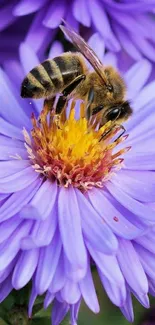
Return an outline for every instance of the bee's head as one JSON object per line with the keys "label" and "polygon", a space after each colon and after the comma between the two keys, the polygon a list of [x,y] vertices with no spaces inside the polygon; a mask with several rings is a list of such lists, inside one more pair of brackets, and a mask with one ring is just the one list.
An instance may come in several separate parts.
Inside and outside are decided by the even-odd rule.
{"label": "bee's head", "polygon": [[132,114],[133,111],[131,107],[129,102],[128,101],[124,101],[124,102],[117,103],[117,104],[110,107],[109,107],[103,115],[101,123],[101,127],[103,125],[107,122],[111,120],[111,121],[117,123],[115,124],[120,124],[127,120]]}
{"label": "bee's head", "polygon": [[125,94],[126,90],[126,86],[124,81],[120,75],[112,66],[109,66],[105,68],[104,71],[105,74],[107,79],[107,101],[108,99],[109,103],[115,101],[119,102],[123,101]]}
{"label": "bee's head", "polygon": [[41,84],[30,74],[28,74],[23,81],[21,87],[21,97],[26,98],[35,98],[37,99],[42,98],[44,97],[44,93],[45,91]]}

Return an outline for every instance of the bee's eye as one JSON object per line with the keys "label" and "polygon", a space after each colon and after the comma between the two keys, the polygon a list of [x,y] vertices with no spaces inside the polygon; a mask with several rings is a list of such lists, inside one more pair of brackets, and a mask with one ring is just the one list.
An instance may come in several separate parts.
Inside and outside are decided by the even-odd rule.
{"label": "bee's eye", "polygon": [[116,120],[119,116],[121,111],[120,108],[115,108],[117,107],[113,108],[108,112],[107,116],[107,120],[111,120],[112,121]]}

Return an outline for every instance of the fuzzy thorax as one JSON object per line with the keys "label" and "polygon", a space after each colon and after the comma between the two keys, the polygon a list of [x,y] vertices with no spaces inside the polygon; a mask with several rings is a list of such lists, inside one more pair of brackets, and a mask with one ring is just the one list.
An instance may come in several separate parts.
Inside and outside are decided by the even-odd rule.
{"label": "fuzzy thorax", "polygon": [[98,121],[94,117],[91,121],[87,121],[85,114],[85,107],[83,103],[81,103],[80,110],[80,116],[77,120],[75,117],[75,103],[72,102],[70,112],[67,118],[65,109],[60,116],[55,115],[54,110],[49,112],[46,106],[43,109],[37,121],[33,114],[32,119],[33,128],[31,132],[31,137],[24,129],[25,143],[33,168],[51,181],[57,180],[58,185],[67,187],[71,185],[82,190],[86,190],[93,187],[102,187],[104,183],[110,176],[113,170],[120,168],[123,160],[120,156],[130,149],[126,148],[114,154],[113,151],[117,144],[126,139],[126,136],[122,137],[115,141],[116,135],[120,130],[119,126],[112,127],[112,122],[110,121],[100,128],[97,127]]}

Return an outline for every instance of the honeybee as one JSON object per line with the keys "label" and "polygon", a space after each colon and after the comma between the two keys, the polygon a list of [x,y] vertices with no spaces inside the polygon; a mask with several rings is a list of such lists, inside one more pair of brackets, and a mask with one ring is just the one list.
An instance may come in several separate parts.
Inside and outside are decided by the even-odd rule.
{"label": "honeybee", "polygon": [[[118,72],[111,66],[104,66],[95,53],[84,40],[82,37],[65,24],[66,25],[59,25],[64,34],[69,37],[74,46],[77,48],[78,52],[67,52],[53,59],[46,60],[31,70],[22,82],[21,91],[21,96],[25,98],[44,98],[49,100],[55,97],[57,93],[61,93],[56,109],[56,113],[59,114],[64,106],[64,103],[70,98],[85,100],[88,102],[87,109],[87,117],[89,117],[99,113],[101,115],[100,126],[104,125],[109,120],[114,121],[118,124],[120,124],[127,119],[133,113],[129,102],[125,100],[126,85],[124,81]],[[86,58],[95,70],[89,72],[85,59]]]}

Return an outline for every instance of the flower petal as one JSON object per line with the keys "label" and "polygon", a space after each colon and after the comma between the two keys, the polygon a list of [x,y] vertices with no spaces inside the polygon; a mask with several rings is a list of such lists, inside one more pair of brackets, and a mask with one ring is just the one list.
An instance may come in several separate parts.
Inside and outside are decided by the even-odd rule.
{"label": "flower petal", "polygon": [[[0,111],[1,117],[5,118],[4,119],[17,127],[23,128],[23,124],[27,129],[29,129],[30,123],[30,121],[28,117],[16,99],[16,98],[13,93],[13,87],[10,81],[5,73],[1,68],[0,70],[0,81],[1,85],[0,90],[1,106]],[[16,114],[14,114],[14,106],[16,109]],[[7,106],[7,110],[3,108]]]}
{"label": "flower petal", "polygon": [[31,184],[38,178],[38,174],[33,170],[31,166],[26,168],[18,172],[3,178],[4,179],[0,179],[0,192],[5,193],[10,193],[14,192],[19,191],[25,188]]}
{"label": "flower petal", "polygon": [[45,220],[49,215],[54,207],[56,199],[57,193],[57,185],[58,184],[50,182],[48,179],[44,182],[43,182],[41,186],[29,204],[25,205],[20,214],[22,218],[26,218],[30,219]]}
{"label": "flower petal", "polygon": [[14,7],[13,14],[16,16],[20,16],[27,15],[36,11],[40,9],[41,9],[41,7],[45,4],[46,0],[38,0],[33,2],[30,0],[22,0]]}
{"label": "flower petal", "polygon": [[13,273],[12,280],[13,287],[17,290],[22,288],[29,282],[33,275],[35,271],[37,265],[39,254],[39,250],[37,249],[33,249],[35,250],[32,250],[21,252],[21,254],[18,260]]}
{"label": "flower petal", "polygon": [[152,221],[154,222],[155,218],[155,211],[154,211],[147,206],[147,207],[143,204],[133,199],[128,195],[121,190],[118,186],[116,190],[115,186],[111,183],[113,182],[108,182],[106,185],[107,188],[114,197],[124,206],[132,212],[137,214],[137,216],[138,216],[145,220]]}
{"label": "flower petal", "polygon": [[125,304],[120,308],[123,314],[129,322],[133,322],[134,320],[134,315],[132,301],[130,292],[127,289],[127,298]]}
{"label": "flower petal", "polygon": [[117,201],[114,200],[104,191],[98,189],[94,189],[88,192],[88,196],[93,206],[99,214],[101,216],[102,220],[105,220],[109,226],[113,231],[115,234],[127,239],[132,239],[136,237],[142,233],[143,229],[137,227],[124,217],[123,213],[119,213],[121,212],[117,209]]}
{"label": "flower petal", "polygon": [[12,138],[18,139],[23,141],[24,139],[21,129],[4,120],[4,119],[0,117],[0,133],[4,135],[8,136]]}
{"label": "flower petal", "polygon": [[133,198],[142,202],[151,202],[155,201],[155,176],[154,172],[149,171],[141,171],[121,170],[120,172],[113,177],[112,182],[115,186],[121,188],[125,193]]}
{"label": "flower petal", "polygon": [[4,281],[9,275],[12,271],[13,270],[18,258],[18,254],[12,261],[4,270],[0,271],[0,283],[3,283]]}
{"label": "flower petal", "polygon": [[140,260],[143,267],[143,268],[148,276],[154,280],[155,280],[155,263],[154,254],[150,252],[146,249],[140,245],[135,243],[134,242],[134,246],[138,255]]}
{"label": "flower petal", "polygon": [[20,249],[20,240],[29,233],[30,230],[32,226],[32,222],[30,221],[26,221],[19,225],[19,226],[8,240],[6,240],[6,242],[0,245],[0,271],[6,268],[12,261],[17,254]]}
{"label": "flower petal", "polygon": [[52,292],[52,294],[57,292],[62,289],[62,288],[64,285],[66,279],[65,276],[64,267],[64,263],[63,252],[61,252],[61,255],[60,255],[58,264],[53,278],[51,282],[48,290],[49,290],[51,294]]}
{"label": "flower petal", "polygon": [[126,287],[125,282],[120,285],[117,284],[111,281],[109,281],[99,270],[99,275],[104,288],[109,298],[112,302],[114,304],[119,307],[120,307],[125,304],[126,298]]}
{"label": "flower petal", "polygon": [[30,164],[29,160],[13,160],[9,161],[0,161],[0,178],[3,178],[14,174],[19,171],[24,169],[30,166]]}
{"label": "flower petal", "polygon": [[55,234],[53,239],[50,244],[46,247],[41,249],[40,254],[38,265],[36,273],[35,284],[36,289],[38,294],[42,294],[48,289],[53,278],[57,267],[61,251],[62,244],[60,240],[60,236],[58,232],[58,230]]}
{"label": "flower petal", "polygon": [[24,205],[25,205],[29,202],[36,192],[40,185],[42,181],[38,178],[37,180],[22,190],[17,192],[13,193],[0,208],[0,218],[1,222],[10,218],[20,211]]}
{"label": "flower petal", "polygon": [[127,282],[134,291],[135,293],[143,295],[147,293],[148,291],[148,282],[144,271],[141,263],[140,262],[139,258],[131,242],[123,239],[119,239],[119,249],[117,255],[118,260],[123,274]]}
{"label": "flower petal", "polygon": [[111,255],[106,255],[99,252],[95,251],[91,248],[90,244],[87,243],[87,246],[91,256],[95,262],[97,266],[106,278],[111,282],[113,282],[120,285],[124,284],[124,279],[121,271],[117,260],[115,256]]}
{"label": "flower petal", "polygon": [[47,292],[44,300],[44,309],[47,309],[50,304],[51,304],[55,297],[55,295],[50,293],[51,292]]}
{"label": "flower petal", "polygon": [[52,307],[52,323],[53,325],[57,325],[61,323],[67,313],[69,309],[69,305],[65,302],[64,303],[60,303],[59,301],[55,299]]}
{"label": "flower petal", "polygon": [[9,276],[0,286],[0,303],[7,297],[12,290],[13,289],[11,281],[11,277]]}
{"label": "flower petal", "polygon": [[66,9],[66,4],[65,0],[61,0],[61,2],[57,2],[57,0],[53,0],[51,4],[48,8],[48,9],[47,13],[43,21],[43,23],[45,26],[50,28],[54,28],[58,27],[61,22],[61,21],[64,16],[65,12],[67,8]]}
{"label": "flower petal", "polygon": [[91,18],[89,12],[87,1],[88,0],[80,0],[80,4],[79,6],[79,2],[78,0],[74,0],[73,5],[73,13],[76,20],[85,26],[90,27],[91,23]]}
{"label": "flower petal", "polygon": [[81,216],[82,227],[84,235],[87,240],[95,250],[98,250],[103,253],[108,254],[114,253],[117,249],[117,240],[115,236],[107,225],[102,220],[98,214],[85,197],[79,190],[75,190],[79,204],[79,205]]}
{"label": "flower petal", "polygon": [[10,237],[10,236],[21,223],[22,221],[19,216],[20,215],[17,215],[13,217],[8,220],[1,223],[0,224],[0,244]]}
{"label": "flower petal", "polygon": [[59,227],[61,235],[64,250],[66,255],[70,262],[77,270],[82,270],[85,274],[87,266],[87,258],[86,251],[83,239],[81,225],[81,218],[78,204],[74,189],[71,187],[66,189],[62,187],[60,190],[59,195],[58,213],[59,221]]}
{"label": "flower petal", "polygon": [[[104,7],[101,2],[100,2],[96,0],[92,0],[89,6],[89,10],[91,14],[93,22],[97,30],[102,35],[106,42],[106,44],[110,50],[115,51],[119,51],[120,49],[120,45],[112,31],[106,11],[105,12]],[[103,27],[104,25],[104,29]]]}
{"label": "flower petal", "polygon": [[35,289],[35,286],[32,286],[31,294],[29,300],[28,311],[28,315],[30,319],[32,316],[32,309],[37,296],[37,293]]}
{"label": "flower petal", "polygon": [[78,284],[67,279],[64,286],[61,290],[61,296],[63,300],[69,304],[74,304],[79,301],[81,294],[81,292],[80,292]]}
{"label": "flower petal", "polygon": [[49,216],[46,220],[42,221],[36,221],[33,229],[31,233],[31,236],[34,242],[38,247],[45,246],[49,245],[54,236],[57,225],[57,212],[53,209],[52,213]]}
{"label": "flower petal", "polygon": [[125,80],[127,84],[128,88],[127,97],[129,99],[133,99],[143,87],[147,80],[150,75],[152,68],[151,63],[147,60],[143,59],[133,65],[132,66],[127,72],[125,75]]}
{"label": "flower petal", "polygon": [[100,309],[94,285],[91,273],[90,267],[88,264],[87,271],[87,272],[85,276],[79,283],[80,290],[83,298],[88,307],[95,313],[98,313]]}

